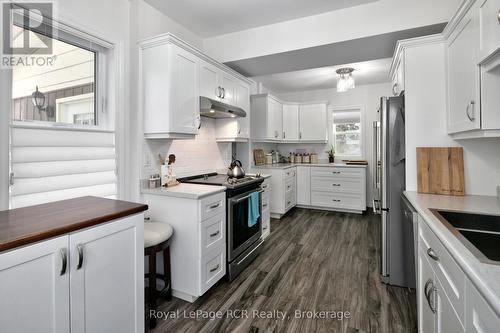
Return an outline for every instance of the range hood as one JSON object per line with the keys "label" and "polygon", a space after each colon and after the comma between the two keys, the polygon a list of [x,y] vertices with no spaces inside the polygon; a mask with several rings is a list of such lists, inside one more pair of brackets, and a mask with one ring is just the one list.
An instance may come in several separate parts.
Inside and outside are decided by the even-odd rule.
{"label": "range hood", "polygon": [[200,96],[200,116],[218,119],[223,118],[246,117],[246,112],[242,109],[238,107],[223,103],[219,101],[211,99],[206,97]]}

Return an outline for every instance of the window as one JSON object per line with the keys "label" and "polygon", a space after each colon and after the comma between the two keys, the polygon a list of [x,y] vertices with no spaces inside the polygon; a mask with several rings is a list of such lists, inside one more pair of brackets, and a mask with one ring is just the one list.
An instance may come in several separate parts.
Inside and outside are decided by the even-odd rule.
{"label": "window", "polygon": [[363,157],[362,132],[362,112],[360,108],[354,108],[352,109],[346,109],[338,110],[333,112],[333,144],[335,148],[336,155],[346,157]]}
{"label": "window", "polygon": [[[15,66],[12,70],[12,89],[11,118],[14,122],[36,122],[39,126],[44,124],[73,125],[84,127],[102,125],[98,115],[106,111],[98,108],[105,103],[98,103],[99,99],[105,97],[105,69],[107,49],[84,39],[55,28],[47,29],[48,24],[42,24],[34,28],[26,28],[21,15],[13,16],[11,26],[12,44],[20,43],[28,36],[29,40],[49,41],[52,46],[51,56],[54,60],[45,62],[41,65],[31,66]],[[40,96],[36,101],[33,97],[34,92]]]}

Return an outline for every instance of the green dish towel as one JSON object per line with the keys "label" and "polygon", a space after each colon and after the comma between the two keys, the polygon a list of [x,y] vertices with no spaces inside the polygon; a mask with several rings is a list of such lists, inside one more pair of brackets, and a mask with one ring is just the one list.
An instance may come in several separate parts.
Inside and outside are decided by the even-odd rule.
{"label": "green dish towel", "polygon": [[259,202],[259,197],[260,193],[259,192],[255,192],[250,195],[249,199],[248,212],[248,227],[253,227],[257,222],[260,216],[259,210],[260,200]]}

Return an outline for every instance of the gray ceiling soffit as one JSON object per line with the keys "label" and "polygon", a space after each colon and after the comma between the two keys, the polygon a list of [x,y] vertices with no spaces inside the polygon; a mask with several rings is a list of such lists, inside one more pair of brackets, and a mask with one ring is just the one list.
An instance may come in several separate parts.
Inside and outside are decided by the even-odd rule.
{"label": "gray ceiling soffit", "polygon": [[241,60],[226,62],[225,64],[243,75],[249,77],[280,73],[329,66],[333,66],[392,57],[396,43],[399,40],[435,34],[442,32],[447,23],[442,23],[368,37],[303,49],[269,55]]}

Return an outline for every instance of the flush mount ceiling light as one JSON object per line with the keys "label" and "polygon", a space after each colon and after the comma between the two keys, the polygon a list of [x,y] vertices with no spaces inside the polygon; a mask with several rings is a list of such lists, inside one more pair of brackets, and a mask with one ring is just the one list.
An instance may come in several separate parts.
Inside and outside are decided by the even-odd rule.
{"label": "flush mount ceiling light", "polygon": [[336,73],[339,75],[337,81],[337,92],[345,92],[348,90],[355,88],[355,81],[352,75],[354,68],[347,67],[345,68],[341,68],[336,70]]}

